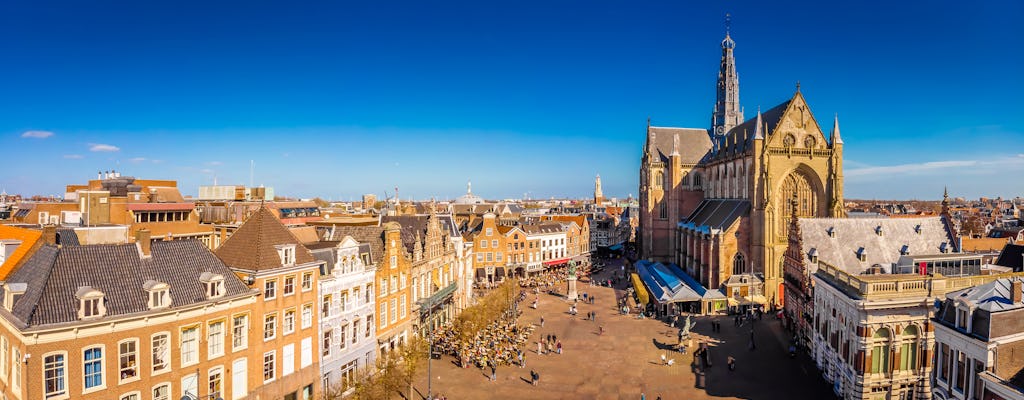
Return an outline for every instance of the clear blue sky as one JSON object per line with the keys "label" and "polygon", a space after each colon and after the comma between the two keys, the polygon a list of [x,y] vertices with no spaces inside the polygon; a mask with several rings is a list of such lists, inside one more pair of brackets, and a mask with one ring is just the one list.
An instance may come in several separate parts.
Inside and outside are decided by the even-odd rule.
{"label": "clear blue sky", "polygon": [[849,198],[938,198],[945,184],[955,196],[1024,194],[1024,23],[1022,2],[892,2],[861,7],[858,2],[717,2],[585,1],[345,2],[7,2],[0,9],[0,186],[20,194],[60,194],[64,185],[94,178],[97,170],[115,169],[139,177],[179,180],[184,192],[194,194],[201,183],[249,183],[249,160],[255,160],[255,183],[275,187],[280,195],[345,199],[400,187],[402,198],[455,197],[464,192],[466,179],[472,179],[475,193],[489,198],[591,195],[594,174],[601,173],[606,196],[635,195],[646,117],[658,125],[706,127],[710,121],[725,13],[731,12],[743,104],[749,117],[790,97],[797,81],[823,127],[838,112],[846,147],[846,193]]}

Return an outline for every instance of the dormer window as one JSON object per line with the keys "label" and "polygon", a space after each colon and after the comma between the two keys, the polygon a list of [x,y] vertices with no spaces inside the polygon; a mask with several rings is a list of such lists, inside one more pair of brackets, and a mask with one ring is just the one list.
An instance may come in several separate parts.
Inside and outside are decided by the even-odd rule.
{"label": "dormer window", "polygon": [[83,286],[78,288],[76,295],[80,303],[78,314],[78,319],[85,319],[98,318],[104,316],[106,311],[104,301],[104,293],[89,286]]}
{"label": "dormer window", "polygon": [[949,251],[949,247],[947,242],[942,242],[939,247],[940,252],[943,253],[948,253]]}
{"label": "dormer window", "polygon": [[829,237],[835,238],[835,228],[833,227],[829,227],[826,231]]}
{"label": "dormer window", "polygon": [[205,293],[208,299],[218,298],[223,296],[225,291],[224,288],[224,279],[223,275],[211,273],[212,272],[203,272],[200,277],[200,280],[203,284]]}
{"label": "dormer window", "polygon": [[170,307],[172,300],[169,294],[169,285],[165,283],[152,280],[147,280],[144,284],[144,288],[148,294],[148,305],[150,309],[156,309]]}
{"label": "dormer window", "polygon": [[866,250],[864,247],[860,247],[857,251],[857,257],[859,261],[866,261]]}
{"label": "dormer window", "polygon": [[9,311],[13,311],[13,307],[19,297],[25,293],[27,289],[27,284],[23,283],[5,283],[3,286],[4,295],[3,300],[3,307]]}
{"label": "dormer window", "polygon": [[920,234],[922,233],[922,225],[919,224],[915,226],[915,233]]}
{"label": "dormer window", "polygon": [[880,225],[875,228],[875,233],[879,236],[883,236],[883,229],[881,225]]}
{"label": "dormer window", "polygon": [[808,257],[811,263],[817,263],[818,259],[818,253],[816,249],[817,248],[812,248],[808,253]]}
{"label": "dormer window", "polygon": [[278,250],[279,256],[281,257],[281,261],[282,265],[287,266],[295,264],[295,244],[289,245],[282,245],[276,246]]}
{"label": "dormer window", "polygon": [[903,255],[909,255],[909,245],[904,245],[901,247],[900,254]]}

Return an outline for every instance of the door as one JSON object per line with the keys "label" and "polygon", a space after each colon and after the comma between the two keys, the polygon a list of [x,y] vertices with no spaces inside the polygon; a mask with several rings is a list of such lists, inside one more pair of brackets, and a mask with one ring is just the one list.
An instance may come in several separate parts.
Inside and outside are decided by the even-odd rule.
{"label": "door", "polygon": [[241,358],[234,361],[232,365],[232,399],[235,400],[245,397],[248,393],[247,388],[247,358]]}

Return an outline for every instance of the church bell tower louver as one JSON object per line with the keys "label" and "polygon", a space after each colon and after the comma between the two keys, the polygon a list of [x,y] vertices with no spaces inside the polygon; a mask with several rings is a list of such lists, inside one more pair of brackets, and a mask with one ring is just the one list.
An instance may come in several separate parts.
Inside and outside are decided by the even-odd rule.
{"label": "church bell tower louver", "polygon": [[728,14],[726,20],[726,36],[721,43],[722,53],[716,91],[716,101],[712,118],[711,130],[713,139],[716,143],[722,137],[731,129],[744,121],[743,112],[739,102],[739,85],[734,54],[735,42],[730,35],[729,28],[730,22]]}

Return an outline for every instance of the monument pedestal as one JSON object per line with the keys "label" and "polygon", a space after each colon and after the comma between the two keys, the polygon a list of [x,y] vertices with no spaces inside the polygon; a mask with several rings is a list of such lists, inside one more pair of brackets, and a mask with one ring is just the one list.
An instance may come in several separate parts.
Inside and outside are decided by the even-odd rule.
{"label": "monument pedestal", "polygon": [[576,300],[578,297],[576,286],[577,278],[571,275],[567,280],[568,285],[567,296],[567,300]]}

